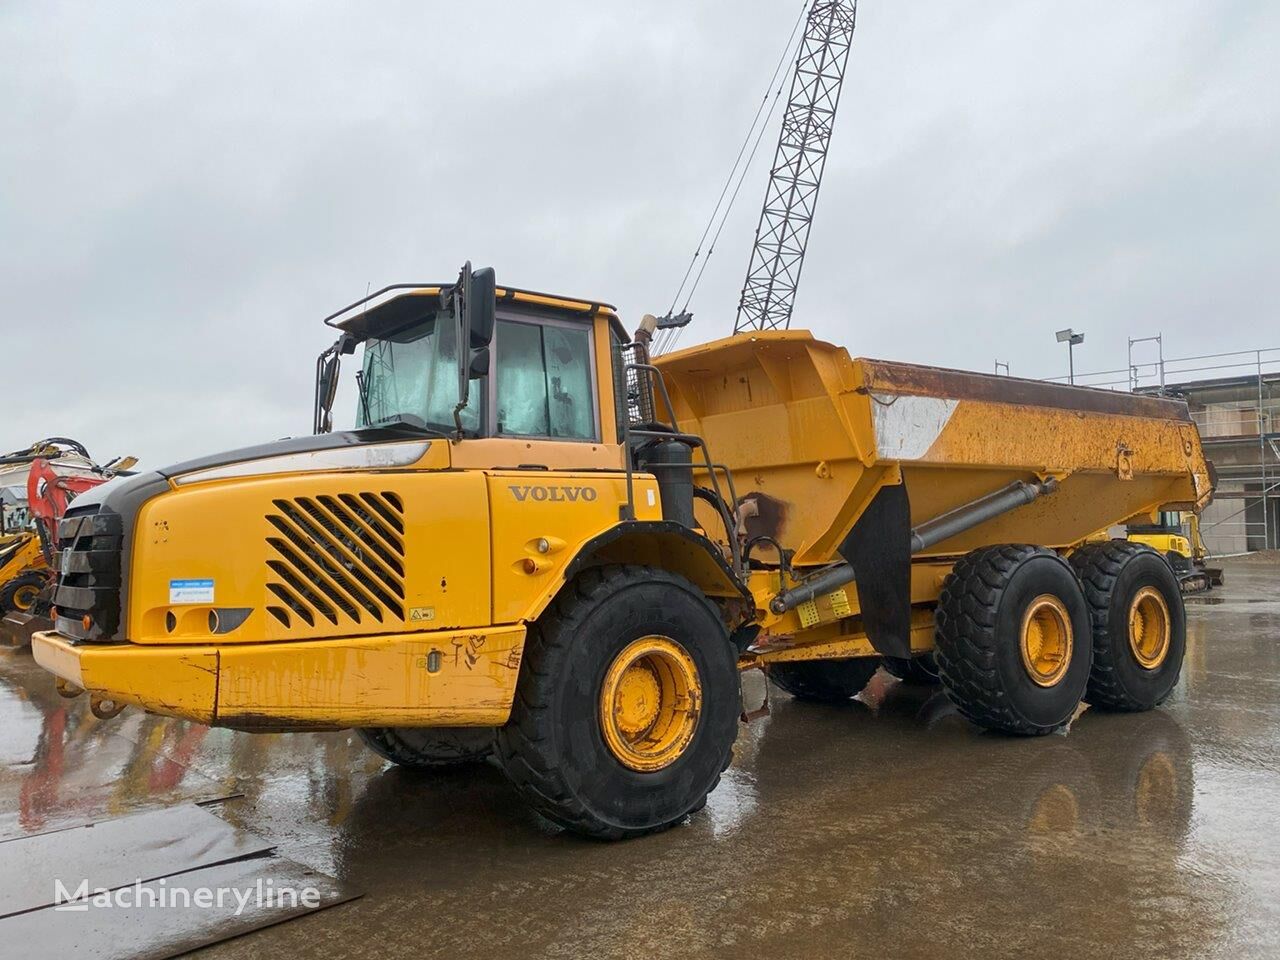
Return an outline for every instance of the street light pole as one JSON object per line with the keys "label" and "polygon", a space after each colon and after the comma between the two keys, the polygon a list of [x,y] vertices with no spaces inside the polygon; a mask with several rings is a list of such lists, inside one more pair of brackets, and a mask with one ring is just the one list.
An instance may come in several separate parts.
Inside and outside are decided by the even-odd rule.
{"label": "street light pole", "polygon": [[1084,341],[1084,334],[1075,332],[1072,328],[1056,331],[1056,337],[1057,341],[1067,343],[1069,355],[1069,382],[1074,386],[1074,367],[1073,350],[1074,346]]}

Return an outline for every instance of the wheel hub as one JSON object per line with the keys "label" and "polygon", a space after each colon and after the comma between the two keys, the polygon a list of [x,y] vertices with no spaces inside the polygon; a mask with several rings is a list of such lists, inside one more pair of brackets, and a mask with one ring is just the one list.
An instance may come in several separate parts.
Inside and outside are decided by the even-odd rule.
{"label": "wheel hub", "polygon": [[651,772],[664,768],[679,758],[692,740],[697,727],[702,695],[697,668],[687,651],[678,643],[666,637],[647,636],[628,644],[615,658],[607,670],[600,692],[600,720],[606,746],[619,762],[633,770]]}
{"label": "wheel hub", "polygon": [[1152,587],[1144,587],[1137,592],[1130,607],[1128,629],[1130,648],[1135,658],[1144,669],[1156,669],[1164,662],[1170,646],[1171,636],[1171,621],[1168,605],[1159,591]]}
{"label": "wheel hub", "polygon": [[1071,662],[1074,639],[1070,616],[1063,602],[1053,594],[1041,594],[1030,603],[1023,618],[1020,645],[1023,665],[1033,682],[1042,687],[1055,686],[1065,675]]}
{"label": "wheel hub", "polygon": [[32,585],[23,585],[18,587],[13,596],[13,604],[16,610],[24,613],[32,608],[39,594],[39,587]]}

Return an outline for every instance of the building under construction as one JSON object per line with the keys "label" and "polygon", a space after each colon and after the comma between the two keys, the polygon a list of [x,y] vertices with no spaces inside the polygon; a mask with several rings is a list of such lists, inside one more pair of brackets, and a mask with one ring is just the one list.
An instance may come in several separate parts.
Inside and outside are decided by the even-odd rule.
{"label": "building under construction", "polygon": [[1202,513],[1200,529],[1207,551],[1216,557],[1280,548],[1280,348],[1249,350],[1134,363],[1132,346],[1145,341],[1133,340],[1127,368],[1075,376],[1075,383],[1185,399],[1217,478],[1215,498]]}
{"label": "building under construction", "polygon": [[1185,399],[1200,431],[1205,451],[1217,471],[1218,481],[1214,501],[1205,509],[1201,522],[1202,537],[1211,554],[1228,555],[1280,547],[1280,372],[1257,372],[1169,384],[1165,391]]}

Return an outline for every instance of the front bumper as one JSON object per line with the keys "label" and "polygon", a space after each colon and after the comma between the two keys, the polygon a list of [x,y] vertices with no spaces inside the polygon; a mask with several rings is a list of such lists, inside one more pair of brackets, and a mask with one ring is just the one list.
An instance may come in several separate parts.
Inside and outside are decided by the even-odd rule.
{"label": "front bumper", "polygon": [[496,726],[505,723],[510,713],[526,631],[522,625],[467,631],[446,631],[314,641],[211,645],[158,645],[78,643],[55,631],[37,632],[32,639],[33,656],[44,669],[92,694],[162,714],[218,726],[265,731],[391,726]]}

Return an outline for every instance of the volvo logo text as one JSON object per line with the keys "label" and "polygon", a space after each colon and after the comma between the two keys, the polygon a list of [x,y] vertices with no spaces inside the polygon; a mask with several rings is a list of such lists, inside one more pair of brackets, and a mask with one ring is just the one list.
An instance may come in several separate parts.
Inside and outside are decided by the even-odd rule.
{"label": "volvo logo text", "polygon": [[509,485],[509,489],[519,503],[528,500],[539,502],[562,502],[593,501],[597,499],[597,492],[594,488],[587,486],[549,486]]}

